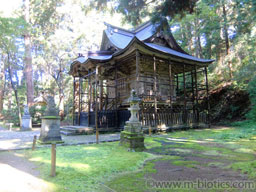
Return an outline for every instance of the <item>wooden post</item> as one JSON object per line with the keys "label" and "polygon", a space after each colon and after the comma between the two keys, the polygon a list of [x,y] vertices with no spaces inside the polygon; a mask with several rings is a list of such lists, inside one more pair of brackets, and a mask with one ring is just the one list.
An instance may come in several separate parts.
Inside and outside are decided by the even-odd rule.
{"label": "wooden post", "polygon": [[156,69],[157,71],[156,62],[156,58],[157,57],[153,56],[153,59],[154,63],[153,61],[154,76],[154,109],[155,107],[154,114],[155,125],[157,128],[157,78]]}
{"label": "wooden post", "polygon": [[172,75],[172,68],[170,60],[169,63],[169,76],[170,90],[170,105],[172,109],[172,100],[173,90]]}
{"label": "wooden post", "polygon": [[118,87],[117,83],[118,85],[117,78],[118,78],[117,74],[118,76],[117,71],[117,64],[115,61],[115,98],[116,96],[115,101],[115,112],[116,124],[116,128],[118,128],[118,114],[117,107],[118,109],[117,103],[118,105],[118,98],[119,100],[118,95],[117,87],[118,89],[117,85]]}
{"label": "wooden post", "polygon": [[103,109],[103,78],[102,77],[100,67],[99,69],[99,80],[100,86],[99,84],[100,88],[99,93],[100,97],[99,104],[100,107],[99,108],[101,112]]}
{"label": "wooden post", "polygon": [[[91,79],[91,75],[88,76],[88,83],[89,87],[88,94],[88,126],[90,126],[90,118],[91,104],[91,98],[92,86]],[[91,71],[89,69],[88,72],[90,74]]]}
{"label": "wooden post", "polygon": [[51,176],[54,177],[56,176],[56,143],[52,143],[51,146],[52,144],[51,149]]}
{"label": "wooden post", "polygon": [[204,72],[205,70],[205,80],[206,86],[207,100],[207,112],[208,110],[207,116],[207,118],[209,129],[211,125],[210,124],[210,110],[209,95],[208,81],[207,68],[206,66]]}
{"label": "wooden post", "polygon": [[37,137],[38,136],[34,135],[32,147],[32,151],[36,150],[35,149]]}
{"label": "wooden post", "polygon": [[185,65],[183,65],[183,81],[184,95],[184,121],[183,119],[184,122],[182,123],[186,124],[187,122],[187,103],[186,99],[187,95],[186,90],[186,82],[185,69]]}
{"label": "wooden post", "polygon": [[[177,90],[178,92],[179,88],[179,75],[177,73],[176,78],[176,82],[177,84],[176,83]],[[177,94],[177,93],[176,92],[176,94]]]}
{"label": "wooden post", "polygon": [[156,63],[156,59],[154,55],[153,59],[154,61],[153,65],[154,73],[154,102],[155,106],[154,104],[155,108],[155,113],[157,113],[157,78],[156,69],[157,71]]}
{"label": "wooden post", "polygon": [[75,125],[75,77],[73,77],[73,113],[72,117],[73,125]]}
{"label": "wooden post", "polygon": [[140,81],[140,77],[139,79],[140,71],[140,54],[138,50],[136,50],[136,92],[139,97],[140,83],[139,84]]}
{"label": "wooden post", "polygon": [[195,90],[196,88],[195,92],[196,91],[195,95],[196,101],[196,120],[198,124],[199,122],[199,116],[198,101],[198,91],[197,76],[197,67],[195,64],[194,68],[195,74]]}
{"label": "wooden post", "polygon": [[98,145],[99,141],[99,137],[98,122],[98,89],[97,91],[98,87],[98,79],[99,81],[98,75],[99,71],[99,67],[97,64],[96,68],[95,79],[95,119],[96,135],[96,142]]}
{"label": "wooden post", "polygon": [[150,124],[149,129],[149,136],[153,135],[152,134],[152,129]]}
{"label": "wooden post", "polygon": [[193,69],[191,72],[191,80],[192,92],[192,96],[193,110],[193,114],[195,114],[195,100],[194,87],[194,82]]}
{"label": "wooden post", "polygon": [[79,105],[78,117],[79,121],[79,125],[81,125],[81,121],[80,117],[81,113],[81,78],[79,75],[79,102],[78,107]]}

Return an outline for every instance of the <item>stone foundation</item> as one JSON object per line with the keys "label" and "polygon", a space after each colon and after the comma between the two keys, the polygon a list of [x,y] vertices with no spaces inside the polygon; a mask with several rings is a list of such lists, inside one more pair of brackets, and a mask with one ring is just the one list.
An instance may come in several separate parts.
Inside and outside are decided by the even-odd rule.
{"label": "stone foundation", "polygon": [[133,133],[125,131],[122,131],[120,137],[120,145],[121,145],[128,148],[129,151],[134,151],[138,152],[143,151],[145,150],[144,141],[144,137],[142,133]]}
{"label": "stone foundation", "polygon": [[21,131],[31,131],[32,129],[32,119],[30,115],[24,115],[22,118],[22,122]]}

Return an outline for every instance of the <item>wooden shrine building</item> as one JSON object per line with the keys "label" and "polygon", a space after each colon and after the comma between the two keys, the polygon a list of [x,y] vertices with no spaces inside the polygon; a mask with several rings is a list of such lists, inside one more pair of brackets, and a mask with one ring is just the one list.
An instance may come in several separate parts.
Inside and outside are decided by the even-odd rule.
{"label": "wooden shrine building", "polygon": [[129,118],[130,114],[128,110],[129,105],[128,99],[133,88],[141,99],[139,118],[143,127],[171,128],[180,127],[197,126],[202,124],[206,125],[210,123],[209,108],[209,103],[205,101],[202,106],[202,97],[208,98],[208,90],[207,67],[213,60],[202,59],[190,55],[183,50],[177,43],[171,33],[164,33],[160,26],[154,25],[149,21],[132,30],[128,30],[106,24],[107,28],[103,33],[102,41],[100,50],[95,52],[89,52],[85,55],[81,55],[72,62],[69,73],[74,77],[74,84],[73,124],[77,125],[93,127],[97,126],[102,131],[107,130],[122,129],[125,123]]}

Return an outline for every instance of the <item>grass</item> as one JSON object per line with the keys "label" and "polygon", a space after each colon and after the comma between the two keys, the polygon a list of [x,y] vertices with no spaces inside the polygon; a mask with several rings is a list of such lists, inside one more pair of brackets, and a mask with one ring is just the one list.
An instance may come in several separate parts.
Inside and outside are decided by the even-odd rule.
{"label": "grass", "polygon": [[[150,142],[148,149],[161,155],[166,155],[166,157],[174,157],[171,159],[166,158],[164,159],[158,159],[158,161],[164,161],[169,160],[172,165],[181,166],[192,168],[198,168],[199,162],[195,161],[187,161],[182,157],[182,154],[188,155],[192,153],[196,156],[203,158],[212,159],[212,162],[209,162],[201,166],[213,167],[217,167],[225,169],[231,168],[246,174],[252,179],[256,180],[256,163],[255,159],[256,149],[256,140],[253,139],[256,135],[255,129],[256,125],[246,122],[236,124],[232,127],[228,127],[219,129],[205,129],[173,132],[166,135],[163,135],[157,138],[154,137],[145,139]],[[138,172],[134,173],[128,173],[120,175],[106,183],[110,188],[116,191],[135,191],[141,191],[145,190],[146,179],[146,175],[150,175],[154,170],[155,172],[154,161],[148,161],[144,168]],[[181,154],[181,156],[170,156],[165,154],[173,154],[173,152]],[[167,191],[169,190],[160,189],[157,191]],[[225,164],[221,161],[227,162]],[[177,191],[183,191],[182,189]]]}
{"label": "grass", "polygon": [[[54,191],[110,191],[113,189],[115,191],[145,191],[145,185],[150,175],[157,172],[155,165],[156,161],[167,161],[174,165],[200,169],[197,166],[229,168],[245,173],[252,179],[256,179],[256,163],[255,159],[256,151],[256,124],[249,122],[241,122],[233,124],[231,127],[216,129],[203,129],[173,132],[167,134],[149,137],[145,137],[145,145],[149,152],[129,152],[124,148],[120,146],[118,142],[88,145],[57,147],[57,176],[53,178],[49,176],[50,172],[50,148],[42,148],[33,152],[27,151],[26,154],[30,161],[37,163],[43,179],[51,183]],[[213,162],[206,162],[204,166],[197,161],[192,161],[184,159],[191,154],[196,157],[211,159]],[[152,156],[151,152],[157,154]]]}
{"label": "grass", "polygon": [[40,170],[43,179],[54,184],[54,188],[53,191],[99,191],[105,180],[118,173],[136,170],[142,166],[145,160],[153,157],[153,155],[145,152],[128,152],[116,142],[114,143],[108,143],[86,146],[83,145],[79,146],[73,146],[57,147],[57,176],[53,178],[49,176],[50,172],[50,148],[42,148],[33,152],[27,151],[27,156],[31,162],[32,161],[40,165]]}

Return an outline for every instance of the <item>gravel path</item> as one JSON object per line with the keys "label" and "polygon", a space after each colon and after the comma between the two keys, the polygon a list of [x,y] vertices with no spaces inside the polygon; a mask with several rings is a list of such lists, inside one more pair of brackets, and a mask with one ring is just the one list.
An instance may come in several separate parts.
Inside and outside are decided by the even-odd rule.
{"label": "gravel path", "polygon": [[[0,129],[0,151],[14,150],[19,149],[24,149],[31,148],[34,135],[36,135],[38,139],[40,134],[40,129],[34,129],[31,131],[22,132],[20,131],[11,131],[4,129]],[[96,141],[96,136],[94,135],[81,135],[77,136],[62,136],[62,138],[64,142],[64,144],[58,144],[61,145],[69,145],[84,144],[88,144],[95,143]],[[120,133],[114,133],[110,134],[100,134],[99,139],[100,142],[104,142],[117,141],[120,139]],[[47,147],[50,145],[39,145],[38,143],[37,147]]]}

